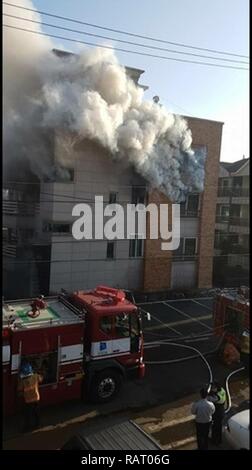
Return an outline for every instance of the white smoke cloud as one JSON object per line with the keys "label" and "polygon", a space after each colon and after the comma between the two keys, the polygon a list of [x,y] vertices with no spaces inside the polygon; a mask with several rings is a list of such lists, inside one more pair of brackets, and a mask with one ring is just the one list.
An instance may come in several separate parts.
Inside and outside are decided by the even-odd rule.
{"label": "white smoke cloud", "polygon": [[[7,161],[11,163],[16,158],[29,160],[32,171],[40,177],[51,174],[52,169],[53,151],[50,147],[50,130],[61,129],[81,140],[85,138],[95,140],[111,151],[113,158],[126,161],[155,188],[159,188],[172,200],[179,201],[183,199],[188,191],[199,191],[203,190],[204,168],[204,159],[202,155],[197,155],[191,150],[192,136],[185,120],[178,116],[168,112],[165,108],[152,101],[144,101],[143,89],[137,87],[127,75],[124,67],[120,65],[113,51],[99,48],[90,50],[84,50],[80,55],[60,58],[51,52],[55,46],[48,38],[38,35],[6,28],[4,32],[4,141]],[[27,28],[27,22],[9,18],[4,23]],[[39,21],[39,15],[26,11],[21,15]],[[29,0],[14,0],[18,4],[34,8]],[[5,6],[5,12],[17,15],[17,9]],[[31,28],[41,32],[40,26],[33,23]],[[71,144],[68,156],[71,167]]]}

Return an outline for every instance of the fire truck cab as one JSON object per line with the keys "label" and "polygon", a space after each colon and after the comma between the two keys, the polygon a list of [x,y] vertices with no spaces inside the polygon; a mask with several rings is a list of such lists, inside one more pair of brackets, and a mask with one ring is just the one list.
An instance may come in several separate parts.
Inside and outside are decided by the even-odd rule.
{"label": "fire truck cab", "polygon": [[218,294],[215,299],[213,313],[214,327],[214,331],[216,335],[223,338],[220,352],[222,352],[226,344],[228,343],[234,346],[239,352],[243,352],[244,348],[244,343],[248,343],[250,328],[249,311],[250,313],[249,289],[244,287],[237,289],[225,289]]}
{"label": "fire truck cab", "polygon": [[144,377],[143,348],[143,340],[141,320],[141,311],[131,302],[126,299],[123,291],[102,286],[90,291],[80,291],[69,294],[65,293],[58,296],[45,299],[46,307],[35,317],[30,316],[31,306],[31,300],[21,301],[11,301],[9,305],[3,304],[3,383],[4,409],[6,414],[15,413],[22,405],[22,399],[17,392],[20,367],[23,362],[29,362],[32,366],[34,371],[40,372],[43,376],[43,381],[40,387],[41,404],[48,404],[59,403],[67,400],[92,398],[96,402],[104,402],[114,397],[119,390],[125,377],[131,376]]}

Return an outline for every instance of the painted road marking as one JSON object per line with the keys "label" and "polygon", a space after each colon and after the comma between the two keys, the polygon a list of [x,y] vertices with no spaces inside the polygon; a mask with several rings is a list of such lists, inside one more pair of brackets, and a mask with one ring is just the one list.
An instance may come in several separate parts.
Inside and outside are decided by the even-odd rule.
{"label": "painted road marking", "polygon": [[144,347],[145,349],[160,348],[160,344],[145,344]]}
{"label": "painted road marking", "polygon": [[[178,335],[181,336],[181,333],[175,329],[171,327],[171,322],[168,327],[168,328],[174,332]],[[164,324],[163,322],[153,315],[151,316],[162,325]]]}
{"label": "painted road marking", "polygon": [[[168,328],[172,331],[176,333],[177,335],[181,336],[181,333],[174,329],[170,326],[167,325],[169,324],[166,324],[166,328]],[[155,316],[151,314],[151,318],[152,317],[159,323],[163,326],[165,324]],[[146,330],[151,331],[153,329],[160,329],[160,328],[158,325],[157,327],[153,327],[145,328],[145,332]],[[141,310],[145,312],[146,313],[148,312],[143,309]]]}
{"label": "painted road marking", "polygon": [[163,300],[153,301],[147,302],[149,301],[138,303],[136,304],[140,306],[146,304],[153,304],[169,302],[177,302],[195,300],[211,300],[214,298],[212,297],[201,297],[199,298],[195,298],[197,299],[192,298],[188,298],[174,299],[167,299]]}
{"label": "painted road marking", "polygon": [[194,299],[192,299],[192,301],[208,310],[212,312],[214,310],[211,308],[206,306],[198,301]]}
{"label": "painted road marking", "polygon": [[[173,329],[170,327],[182,325],[189,324],[195,321],[195,319],[190,317],[187,314],[184,314],[184,315],[189,317],[190,318],[188,319],[179,321],[168,323],[161,322],[159,319],[159,324],[160,322],[161,326],[157,325],[156,326],[150,327],[145,328],[145,331],[150,331],[159,329],[164,328],[166,328]],[[213,317],[210,314],[209,316],[205,316],[199,317],[200,320],[205,319],[209,319]],[[206,325],[202,323],[198,320],[196,320],[196,322],[200,323],[201,324],[205,327],[212,331],[212,329]],[[183,334],[179,333],[181,337],[181,335]]]}
{"label": "painted road marking", "polygon": [[166,305],[171,308],[175,310],[179,313],[189,318],[193,321],[197,322],[203,326],[211,331],[212,331],[212,328],[205,324],[199,320],[208,319],[212,318],[212,315],[205,316],[199,317],[197,319],[192,317],[189,315],[185,313],[179,309],[165,302],[162,302]]}

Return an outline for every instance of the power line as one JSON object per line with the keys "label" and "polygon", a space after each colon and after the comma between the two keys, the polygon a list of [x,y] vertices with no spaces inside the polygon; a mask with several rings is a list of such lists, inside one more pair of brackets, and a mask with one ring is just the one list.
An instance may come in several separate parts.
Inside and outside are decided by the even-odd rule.
{"label": "power line", "polygon": [[186,59],[182,59],[171,57],[158,55],[147,53],[130,50],[97,44],[92,43],[62,36],[54,35],[50,34],[23,28],[13,26],[9,25],[3,24],[4,27],[10,28],[16,30],[22,31],[44,36],[76,43],[88,45],[89,46],[102,48],[120,52],[128,53],[143,56],[161,59],[166,60],[170,60],[178,62],[209,66],[223,68],[238,70],[242,70],[249,71],[248,68],[233,66],[196,61],[191,61]]}
{"label": "power line", "polygon": [[211,52],[224,55],[234,56],[239,57],[248,58],[250,57],[245,55],[223,51],[195,46],[190,45],[183,43],[179,43],[152,37],[144,35],[137,34],[126,31],[115,29],[94,24],[58,15],[46,12],[39,10],[33,9],[12,4],[7,2],[3,2],[3,4],[17,8],[38,13],[47,16],[83,25],[88,26],[99,29],[105,30],[130,36],[148,40],[161,43],[169,44],[181,47],[199,50],[204,51]]}
{"label": "power line", "polygon": [[37,21],[30,19],[4,13],[3,16],[9,17],[45,26],[62,30],[75,33],[82,34],[93,37],[110,40],[122,43],[140,47],[172,53],[186,55],[202,58],[204,58],[234,63],[239,63],[249,65],[249,63],[244,61],[232,59],[223,58],[210,56],[187,52],[178,51],[160,47],[147,45],[140,43],[133,42],[110,37],[87,32],[68,28],[44,22]]}

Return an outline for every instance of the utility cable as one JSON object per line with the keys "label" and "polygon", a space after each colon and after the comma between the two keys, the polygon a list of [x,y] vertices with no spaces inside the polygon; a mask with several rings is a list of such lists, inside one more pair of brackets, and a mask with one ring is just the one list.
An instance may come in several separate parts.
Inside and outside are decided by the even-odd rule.
{"label": "utility cable", "polygon": [[4,13],[3,16],[12,18],[49,27],[66,31],[73,33],[81,34],[102,39],[110,40],[115,42],[132,45],[134,46],[166,52],[202,58],[227,62],[244,64],[249,66],[249,63],[241,60],[230,59],[199,54],[174,50],[155,46],[147,45],[146,44],[123,40],[118,38],[114,38],[107,36],[99,35],[92,33],[69,28],[61,26],[48,23],[42,21],[42,22],[14,15]]}
{"label": "utility cable", "polygon": [[181,59],[172,57],[158,55],[130,50],[109,46],[107,46],[100,44],[91,43],[86,41],[82,41],[72,38],[68,38],[63,36],[53,35],[51,34],[13,26],[7,24],[3,24],[3,27],[30,33],[53,38],[67,41],[80,44],[84,44],[89,46],[107,49],[115,51],[133,54],[141,56],[150,57],[165,60],[170,60],[178,62],[209,66],[212,67],[224,68],[228,69],[249,71],[248,68],[226,65],[209,63],[210,62],[193,61],[185,59]]}
{"label": "utility cable", "polygon": [[210,52],[225,55],[233,56],[237,57],[250,58],[245,55],[218,50],[200,47],[187,44],[174,42],[150,36],[137,34],[126,31],[111,28],[91,23],[86,22],[79,20],[50,13],[43,11],[21,6],[4,1],[3,4],[13,7],[28,11],[31,11],[36,13],[54,18],[60,19],[66,21],[84,25],[99,29],[105,30],[130,36],[161,43],[169,44],[181,47]]}

